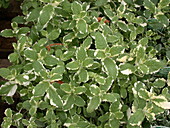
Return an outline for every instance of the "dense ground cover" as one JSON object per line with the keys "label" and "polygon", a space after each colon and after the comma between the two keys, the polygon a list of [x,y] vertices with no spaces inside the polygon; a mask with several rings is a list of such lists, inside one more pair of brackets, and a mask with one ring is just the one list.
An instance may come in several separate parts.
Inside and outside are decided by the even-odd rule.
{"label": "dense ground cover", "polygon": [[[165,116],[163,124],[168,126],[169,124],[167,113],[170,108],[170,96],[169,92],[170,80],[169,66],[170,54],[170,33],[169,20],[170,16],[168,12],[170,11],[169,0],[117,0],[113,1],[109,0],[33,0],[25,0],[21,7],[23,11],[23,16],[15,17],[12,21],[11,25],[13,29],[6,29],[1,32],[1,36],[8,37],[15,37],[17,42],[13,43],[14,53],[9,55],[9,60],[14,64],[8,68],[0,68],[0,76],[8,80],[0,87],[0,94],[6,103],[13,104],[16,98],[19,99],[16,109],[6,108],[4,120],[1,126],[5,128],[12,126],[21,127],[27,126],[28,128],[39,127],[47,127],[51,128],[62,127],[76,128],[81,127],[117,128],[121,127],[134,128],[149,127],[153,124],[158,124],[160,117]],[[21,23],[25,27],[18,27]]]}

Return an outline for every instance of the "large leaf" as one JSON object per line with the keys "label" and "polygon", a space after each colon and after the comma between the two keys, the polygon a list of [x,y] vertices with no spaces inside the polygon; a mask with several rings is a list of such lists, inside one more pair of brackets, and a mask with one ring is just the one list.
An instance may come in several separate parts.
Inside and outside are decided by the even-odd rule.
{"label": "large leaf", "polygon": [[157,20],[165,26],[163,27],[167,27],[169,24],[169,19],[163,14],[157,14],[156,17]]}
{"label": "large leaf", "polygon": [[118,74],[118,68],[114,60],[113,60],[109,58],[105,58],[102,63],[105,69],[108,76],[113,77],[113,79],[117,79],[116,78]]}
{"label": "large leaf", "polygon": [[101,102],[101,100],[100,96],[95,96],[91,98],[88,104],[87,108],[87,112],[90,113],[97,109],[99,106]]}
{"label": "large leaf", "polygon": [[14,35],[13,31],[10,29],[6,29],[2,31],[1,32],[1,36],[6,37],[13,37]]}
{"label": "large leaf", "polygon": [[95,35],[95,45],[97,49],[105,49],[107,47],[107,43],[106,38],[102,33],[98,32],[96,32]]}

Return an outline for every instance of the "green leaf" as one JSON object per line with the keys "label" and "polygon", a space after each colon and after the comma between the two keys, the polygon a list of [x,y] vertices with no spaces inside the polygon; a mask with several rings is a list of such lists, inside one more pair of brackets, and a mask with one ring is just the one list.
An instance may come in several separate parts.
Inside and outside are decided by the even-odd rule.
{"label": "green leaf", "polygon": [[74,15],[75,14],[80,14],[80,13],[82,10],[82,5],[76,1],[74,1],[71,5],[71,9]]}
{"label": "green leaf", "polygon": [[109,119],[109,115],[111,114],[107,113],[103,115],[98,118],[99,121],[103,123],[107,121]]}
{"label": "green leaf", "polygon": [[148,43],[148,37],[145,37],[141,39],[141,41],[140,39],[138,43],[142,45],[143,46],[147,45]]}
{"label": "green leaf", "polygon": [[77,61],[73,61],[69,62],[67,65],[66,63],[66,68],[69,70],[75,70],[79,69],[79,62]]}
{"label": "green leaf", "polygon": [[110,51],[109,51],[111,54],[111,56],[117,56],[124,53],[125,48],[123,46],[119,45],[113,45],[110,49]]}
{"label": "green leaf", "polygon": [[[118,99],[117,101],[113,102],[110,106],[109,111],[113,113],[114,113],[121,110],[122,106],[122,105]],[[112,99],[112,101],[113,101],[113,100]]]}
{"label": "green leaf", "polygon": [[53,29],[48,35],[48,39],[53,40],[54,40],[58,38],[61,32],[61,29]]}
{"label": "green leaf", "polygon": [[64,110],[69,110],[74,107],[75,99],[74,100],[74,95],[70,94],[66,100],[64,104],[64,108],[63,106]]}
{"label": "green leaf", "polygon": [[94,61],[92,58],[86,58],[83,62],[83,67],[86,67],[87,68],[93,65]]}
{"label": "green leaf", "polygon": [[4,113],[7,117],[11,117],[12,119],[12,114],[13,116],[12,111],[10,108],[7,108]]}
{"label": "green leaf", "polygon": [[129,120],[128,123],[132,126],[141,126],[141,124],[143,121],[145,117],[145,114],[142,109],[139,109],[131,115]]}
{"label": "green leaf", "polygon": [[48,89],[50,85],[49,82],[43,81],[41,82],[34,87],[33,91],[33,95],[36,96],[43,96]]}
{"label": "green leaf", "polygon": [[24,54],[27,60],[34,61],[38,59],[38,55],[37,52],[32,49],[28,48],[24,51]]}
{"label": "green leaf", "polygon": [[76,105],[80,107],[82,107],[86,104],[85,103],[84,99],[80,96],[74,95],[75,102],[75,106]]}
{"label": "green leaf", "polygon": [[45,69],[43,65],[40,61],[34,61],[32,64],[32,66],[35,72],[38,73],[42,70]]}
{"label": "green leaf", "polygon": [[21,113],[17,113],[13,115],[13,119],[16,121],[18,121],[22,119],[23,115]]}
{"label": "green leaf", "polygon": [[107,43],[106,38],[102,33],[98,32],[96,32],[95,35],[95,45],[96,49],[106,49],[107,47]]}
{"label": "green leaf", "polygon": [[79,87],[75,87],[74,90],[74,94],[78,94],[79,95],[85,93],[87,89],[85,88],[87,87],[81,86]]}
{"label": "green leaf", "polygon": [[95,80],[98,84],[103,85],[105,84],[106,79],[102,76],[96,74]]}
{"label": "green leaf", "polygon": [[96,95],[97,96],[93,96],[90,100],[87,107],[87,112],[90,113],[91,113],[98,108],[101,103],[101,99],[100,96]]}
{"label": "green leaf", "polygon": [[42,8],[40,7],[33,9],[27,16],[26,20],[29,22],[32,21],[37,20],[40,14],[40,12]]}
{"label": "green leaf", "polygon": [[100,88],[97,86],[93,84],[94,85],[91,85],[89,89],[91,93],[91,94],[95,95],[99,95],[100,93]]}
{"label": "green leaf", "polygon": [[131,64],[129,63],[123,63],[125,64],[120,64],[119,68],[120,66],[120,72],[125,75],[127,75],[131,74],[135,71],[135,67]]}
{"label": "green leaf", "polygon": [[101,86],[100,87],[101,90],[105,90],[107,92],[111,87],[114,80],[112,77],[107,77],[105,81],[105,84]]}
{"label": "green leaf", "polygon": [[140,98],[145,100],[148,101],[149,101],[150,97],[150,93],[145,89],[140,89],[138,93],[138,94]]}
{"label": "green leaf", "polygon": [[81,69],[78,75],[79,77],[79,81],[82,82],[87,82],[89,80],[89,76],[87,70],[86,71],[83,67],[83,69]]}
{"label": "green leaf", "polygon": [[54,7],[52,5],[48,4],[49,5],[44,6],[42,10],[40,11],[40,15],[38,19],[39,24],[43,27],[41,28],[44,28],[46,24],[50,21],[53,16],[54,12]]}
{"label": "green leaf", "polygon": [[94,55],[96,58],[97,59],[102,59],[106,57],[105,52],[105,51],[97,49],[94,54]]}
{"label": "green leaf", "polygon": [[63,74],[65,71],[65,67],[62,65],[58,65],[58,66],[53,68],[51,71],[52,74]]}
{"label": "green leaf", "polygon": [[52,66],[57,65],[58,61],[58,59],[53,55],[47,55],[44,59],[45,64],[48,66]]}
{"label": "green leaf", "polygon": [[118,21],[117,24],[118,28],[125,32],[129,31],[128,30],[128,28],[125,22],[122,21]]}
{"label": "green leaf", "polygon": [[119,94],[115,93],[105,93],[107,94],[103,94],[102,102],[103,101],[110,102],[114,102],[113,103],[117,101],[120,97]]}
{"label": "green leaf", "polygon": [[81,47],[79,48],[78,48],[76,52],[76,56],[77,60],[79,60],[81,62],[85,60],[87,56],[86,50],[82,47]]}
{"label": "green leaf", "polygon": [[158,7],[161,8],[163,8],[169,5],[170,3],[170,1],[168,0],[160,0],[159,4],[158,2]]}
{"label": "green leaf", "polygon": [[114,117],[119,120],[123,118],[124,117],[124,113],[120,111],[118,111],[114,113]]}
{"label": "green leaf", "polygon": [[8,58],[10,61],[11,62],[16,62],[18,59],[19,55],[15,52],[13,53],[11,53],[8,57]]}
{"label": "green leaf", "polygon": [[82,47],[86,49],[87,49],[91,46],[92,42],[92,39],[89,35],[83,42]]}
{"label": "green leaf", "polygon": [[148,60],[144,63],[149,69],[149,73],[154,73],[158,71],[165,66],[165,64],[159,60],[154,59],[150,59]]}
{"label": "green leaf", "polygon": [[153,86],[156,88],[163,88],[165,86],[166,80],[163,78],[159,78],[154,81]]}
{"label": "green leaf", "polygon": [[105,58],[102,63],[102,65],[103,65],[108,76],[112,77],[113,79],[117,79],[116,78],[118,74],[118,68],[114,60],[113,60],[109,58]]}
{"label": "green leaf", "polygon": [[155,16],[158,21],[164,25],[164,27],[167,27],[169,24],[169,19],[163,14],[158,14]]}
{"label": "green leaf", "polygon": [[6,79],[10,74],[11,76],[11,73],[9,69],[7,68],[0,68],[0,76]]}
{"label": "green leaf", "polygon": [[10,29],[6,29],[1,31],[1,36],[6,37],[13,37],[14,35],[13,31]]}
{"label": "green leaf", "polygon": [[118,41],[119,41],[119,37],[115,35],[107,35],[107,39],[106,37],[108,43],[109,42],[114,43]]}
{"label": "green leaf", "polygon": [[74,32],[71,32],[69,33],[63,37],[63,41],[66,42],[72,42],[72,41],[75,37],[75,36]]}
{"label": "green leaf", "polygon": [[71,93],[72,91],[72,89],[71,85],[67,83],[64,83],[60,85],[61,90],[62,90],[67,93]]}
{"label": "green leaf", "polygon": [[59,108],[63,107],[63,103],[60,96],[58,94],[55,88],[51,85],[50,86],[48,90],[48,92],[50,103],[50,104],[56,107],[60,107]]}
{"label": "green leaf", "polygon": [[79,33],[83,34],[88,32],[88,26],[85,20],[83,19],[81,19],[77,21],[76,26],[79,32]]}
{"label": "green leaf", "polygon": [[144,0],[144,3],[143,4],[146,9],[148,9],[153,13],[155,13],[156,7],[154,3],[150,0]]}
{"label": "green leaf", "polygon": [[28,27],[22,27],[18,30],[17,34],[20,35],[24,35],[28,33],[29,31],[30,33],[30,28]]}
{"label": "green leaf", "polygon": [[110,119],[109,122],[109,126],[113,128],[114,127],[115,128],[119,128],[120,127],[120,123],[119,120],[115,119]]}
{"label": "green leaf", "polygon": [[15,93],[18,87],[19,86],[15,85],[12,84],[7,83],[3,85],[0,87],[0,95],[13,96]]}
{"label": "green leaf", "polygon": [[107,0],[97,0],[95,3],[96,6],[104,6],[107,2]]}
{"label": "green leaf", "polygon": [[138,64],[138,69],[144,74],[150,73],[149,72],[149,68],[144,64],[140,64],[139,66]]}

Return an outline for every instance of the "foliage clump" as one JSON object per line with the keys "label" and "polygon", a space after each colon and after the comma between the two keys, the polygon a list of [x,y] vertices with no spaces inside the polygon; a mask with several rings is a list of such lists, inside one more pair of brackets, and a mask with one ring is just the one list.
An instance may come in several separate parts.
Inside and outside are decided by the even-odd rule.
{"label": "foliage clump", "polygon": [[[163,113],[165,109],[170,109],[170,93],[169,95],[170,75],[167,71],[165,78],[155,74],[161,69],[169,65],[169,29],[169,0],[134,0],[90,0],[86,1],[82,0],[25,0],[21,7],[23,11],[23,16],[15,17],[12,21],[11,25],[13,29],[2,30],[1,35],[5,37],[16,37],[17,42],[13,43],[14,53],[9,55],[9,60],[14,64],[8,68],[0,68],[0,76],[8,80],[0,89],[0,93],[5,101],[10,104],[14,102],[16,97],[20,97],[20,101],[17,105],[16,110],[6,108],[4,120],[1,126],[7,128],[13,125],[21,128],[25,126],[32,128],[46,127],[51,128],[55,127],[82,128],[86,127],[93,128],[93,127],[114,128],[124,127],[131,128],[139,128],[149,126],[152,121],[156,119],[156,115]],[[21,23],[25,27],[18,27]]]}

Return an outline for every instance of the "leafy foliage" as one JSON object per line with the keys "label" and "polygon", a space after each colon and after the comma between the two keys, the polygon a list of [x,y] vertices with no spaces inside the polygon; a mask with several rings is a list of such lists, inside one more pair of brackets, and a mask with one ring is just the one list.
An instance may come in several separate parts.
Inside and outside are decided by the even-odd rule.
{"label": "leafy foliage", "polygon": [[[18,17],[20,20],[13,19],[12,25],[13,29],[2,30],[1,35],[5,37],[17,37],[17,42],[13,43],[14,53],[9,55],[9,60],[14,64],[8,68],[4,68],[0,69],[0,75],[9,81],[0,87],[0,93],[7,102],[12,104],[8,98],[12,98],[16,95],[22,100],[18,104],[16,110],[6,108],[4,120],[1,126],[5,128],[12,126],[33,128],[34,127],[66,127],[71,128],[86,127],[93,128],[91,127],[117,128],[121,127],[134,128],[140,128],[143,126],[150,126],[151,122],[156,119],[156,115],[163,113],[165,109],[170,109],[170,101],[169,88],[170,74],[166,73],[166,78],[159,75],[160,79],[155,77],[159,70],[169,65],[170,59],[168,53],[169,45],[169,4],[169,0],[160,0],[158,3],[151,0],[138,0],[134,1],[128,0],[118,0],[114,1],[104,0],[87,0],[89,1],[71,0],[25,0],[21,6],[24,16]],[[18,27],[19,24],[24,24],[25,27]]]}

